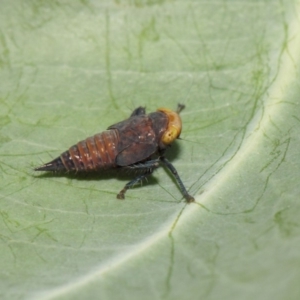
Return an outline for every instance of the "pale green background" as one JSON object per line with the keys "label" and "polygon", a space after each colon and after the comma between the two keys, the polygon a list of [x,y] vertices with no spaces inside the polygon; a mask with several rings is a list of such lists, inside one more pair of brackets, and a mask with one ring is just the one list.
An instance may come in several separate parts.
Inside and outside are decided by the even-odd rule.
{"label": "pale green background", "polygon": [[[0,299],[250,299],[300,299],[300,293],[300,165],[300,107],[300,2],[295,0],[219,1],[182,0],[44,1],[0,0]],[[153,179],[129,191],[125,201],[116,201],[116,195],[128,180],[105,175],[101,177],[37,176],[31,169],[57,156],[78,141],[103,130],[112,124],[126,118],[135,107],[145,104],[149,112],[161,106],[176,108],[178,102],[184,103],[182,140],[175,143],[168,155],[178,170],[185,184],[197,202],[186,206],[174,181],[162,168],[156,171]]]}

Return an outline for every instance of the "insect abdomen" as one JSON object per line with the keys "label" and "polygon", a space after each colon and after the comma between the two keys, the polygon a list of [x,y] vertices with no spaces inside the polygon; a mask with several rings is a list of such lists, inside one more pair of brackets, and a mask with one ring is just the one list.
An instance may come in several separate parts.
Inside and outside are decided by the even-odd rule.
{"label": "insect abdomen", "polygon": [[115,167],[115,159],[117,155],[117,145],[119,140],[118,131],[116,130],[108,130],[101,133],[95,135],[77,143],[77,144],[69,148],[69,150],[64,152],[58,157],[52,161],[46,164],[35,169],[37,171],[95,171]]}

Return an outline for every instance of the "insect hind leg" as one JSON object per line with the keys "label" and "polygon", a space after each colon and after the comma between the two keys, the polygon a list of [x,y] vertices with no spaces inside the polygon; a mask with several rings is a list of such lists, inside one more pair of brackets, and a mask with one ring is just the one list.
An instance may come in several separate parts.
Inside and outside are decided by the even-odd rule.
{"label": "insect hind leg", "polygon": [[132,187],[137,183],[141,181],[150,174],[143,174],[136,177],[136,178],[126,184],[124,188],[118,193],[117,198],[118,199],[125,199],[125,194],[128,189]]}
{"label": "insect hind leg", "polygon": [[155,168],[159,167],[159,159],[155,159],[153,160],[147,161],[142,163],[130,166],[124,167],[127,169],[131,170],[135,170],[139,172],[143,172],[143,174],[138,175],[138,176],[126,184],[124,188],[121,190],[117,196],[117,199],[125,199],[125,194],[128,189],[132,187],[137,183],[140,182],[148,176],[152,174]]}

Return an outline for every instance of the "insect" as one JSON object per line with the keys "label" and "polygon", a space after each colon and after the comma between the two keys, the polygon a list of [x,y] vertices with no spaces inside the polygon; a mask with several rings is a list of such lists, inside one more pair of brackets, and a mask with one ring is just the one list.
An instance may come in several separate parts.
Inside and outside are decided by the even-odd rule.
{"label": "insect", "polygon": [[74,171],[78,172],[103,171],[110,169],[122,169],[133,171],[137,174],[135,178],[126,184],[124,188],[117,195],[117,199],[124,199],[127,190],[151,174],[157,168],[162,164],[172,173],[178,184],[180,191],[188,203],[193,202],[194,198],[188,193],[175,168],[165,156],[165,153],[175,139],[179,138],[182,127],[182,123],[179,114],[186,106],[179,104],[176,112],[166,108],[158,108],[157,111],[147,114],[144,107],[139,107],[134,110],[128,119],[110,126],[104,131],[77,143],[64,152],[58,157],[51,161],[34,169],[36,171]]}

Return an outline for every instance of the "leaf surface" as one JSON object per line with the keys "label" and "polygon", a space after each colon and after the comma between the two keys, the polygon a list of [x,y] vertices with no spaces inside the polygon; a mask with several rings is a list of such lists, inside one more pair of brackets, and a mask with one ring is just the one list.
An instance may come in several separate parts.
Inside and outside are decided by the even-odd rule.
{"label": "leaf surface", "polygon": [[[3,1],[0,14],[0,219],[1,270],[0,299],[254,299],[299,299],[300,267],[299,142],[300,46],[300,1],[167,1],[143,0],[89,1]],[[160,107],[176,108],[179,101],[187,106],[181,114],[183,122],[182,140],[177,141],[167,153],[196,202],[189,205],[185,204],[174,180],[164,169],[159,169],[151,179],[127,192],[125,201],[116,200],[116,195],[130,179],[106,173],[95,176],[37,175],[31,169],[51,160],[80,140],[104,130],[109,126],[128,117],[133,109],[145,105],[149,113]]]}

